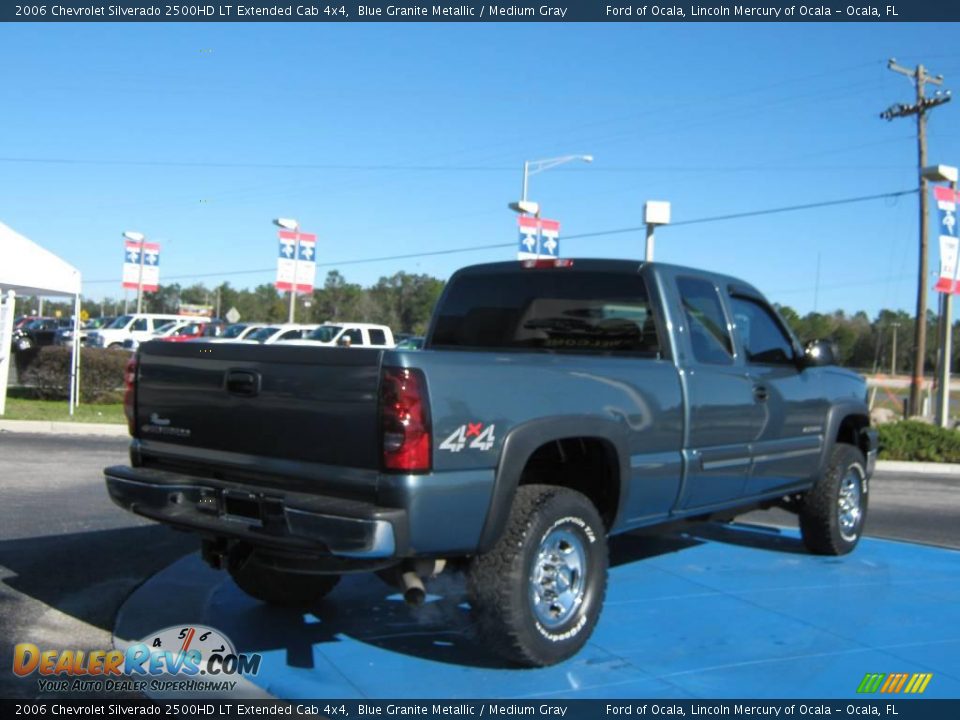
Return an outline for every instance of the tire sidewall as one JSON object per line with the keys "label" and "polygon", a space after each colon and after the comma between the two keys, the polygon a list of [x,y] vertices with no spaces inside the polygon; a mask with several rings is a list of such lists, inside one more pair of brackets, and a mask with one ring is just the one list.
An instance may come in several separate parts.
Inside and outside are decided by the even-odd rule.
{"label": "tire sidewall", "polygon": [[862,535],[867,513],[869,497],[869,484],[866,472],[865,461],[863,461],[861,453],[851,448],[850,452],[844,454],[845,461],[837,464],[833,484],[833,494],[835,501],[839,502],[841,484],[848,471],[853,471],[858,475],[860,487],[860,515],[851,538],[844,537],[840,527],[839,512],[834,513],[831,525],[837,542],[843,546],[849,551],[855,547]]}
{"label": "tire sidewall", "polygon": [[[869,483],[866,472],[866,464],[862,454],[858,449],[848,445],[838,445],[827,475],[830,513],[828,520],[832,543],[838,550],[840,555],[848,553],[856,547],[862,535],[867,513],[869,497]],[[851,539],[845,537],[841,531],[838,507],[841,487],[844,478],[851,469],[859,475],[860,489],[860,516]]]}
{"label": "tire sidewall", "polygon": [[[532,519],[525,536],[523,551],[518,554],[519,564],[514,600],[516,609],[523,617],[519,625],[529,644],[537,648],[539,656],[546,658],[569,656],[578,650],[590,636],[599,616],[605,594],[608,557],[604,526],[589,500],[578,493],[569,491],[552,496]],[[561,529],[577,536],[583,547],[586,569],[585,588],[581,603],[574,614],[564,623],[554,628],[548,628],[542,624],[534,611],[530,594],[530,581],[541,543],[552,531]]]}

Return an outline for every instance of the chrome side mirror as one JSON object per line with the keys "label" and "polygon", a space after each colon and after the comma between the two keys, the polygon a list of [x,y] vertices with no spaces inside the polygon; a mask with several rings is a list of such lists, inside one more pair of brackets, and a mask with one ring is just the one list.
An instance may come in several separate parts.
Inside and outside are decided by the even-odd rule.
{"label": "chrome side mirror", "polygon": [[836,345],[833,341],[817,339],[809,342],[804,346],[803,367],[814,367],[836,365],[836,360],[838,353]]}

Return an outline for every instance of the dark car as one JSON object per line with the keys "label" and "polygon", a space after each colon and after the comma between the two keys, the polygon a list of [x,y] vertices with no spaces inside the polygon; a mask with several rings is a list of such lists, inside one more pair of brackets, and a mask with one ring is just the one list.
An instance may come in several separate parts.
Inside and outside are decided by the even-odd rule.
{"label": "dark car", "polygon": [[37,347],[53,345],[58,329],[72,327],[73,321],[68,318],[36,318],[14,330],[12,337],[12,347],[21,352],[25,352]]}

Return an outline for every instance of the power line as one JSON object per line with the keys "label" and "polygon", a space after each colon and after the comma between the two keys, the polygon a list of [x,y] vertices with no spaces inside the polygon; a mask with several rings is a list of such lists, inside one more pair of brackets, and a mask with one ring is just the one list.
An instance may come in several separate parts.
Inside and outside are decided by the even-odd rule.
{"label": "power line", "polygon": [[[767,209],[693,219],[671,223],[670,227],[684,226],[782,213],[864,202],[881,199],[895,199],[903,196],[918,193],[917,188],[892,192]],[[448,255],[485,250],[515,247],[516,242],[506,242],[440,250],[356,259],[325,263],[317,263],[317,267],[335,267]],[[263,273],[275,271],[275,267],[170,276],[167,280],[192,279],[210,277],[220,277]],[[565,241],[636,232],[645,230],[645,225],[575,234],[564,236]],[[106,280],[83,281],[86,285],[116,283],[117,278]]]}

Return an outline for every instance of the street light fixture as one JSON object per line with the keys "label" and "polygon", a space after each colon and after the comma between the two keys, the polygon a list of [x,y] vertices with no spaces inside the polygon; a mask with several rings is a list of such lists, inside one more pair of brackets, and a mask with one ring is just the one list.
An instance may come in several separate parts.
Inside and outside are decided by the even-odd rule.
{"label": "street light fixture", "polygon": [[298,266],[299,258],[299,248],[300,242],[299,223],[297,220],[289,218],[277,218],[272,221],[278,227],[295,232],[294,261],[294,275],[292,279],[289,299],[288,322],[293,324],[295,317],[295,309],[296,287],[297,283],[296,270]]}
{"label": "street light fixture", "polygon": [[139,269],[138,276],[137,305],[137,313],[142,313],[143,270],[144,266],[144,248],[145,234],[134,231],[123,231],[124,238],[138,244]]}
{"label": "street light fixture", "polygon": [[[949,411],[952,335],[952,324],[951,317],[953,289],[952,285],[942,296],[940,319],[940,371],[936,413],[937,424],[943,427],[947,427],[949,423]],[[938,165],[922,168],[921,177],[926,180],[934,182],[948,182],[955,196],[957,189],[958,177],[960,173],[956,167],[943,165]]]}
{"label": "street light fixture", "polygon": [[508,206],[514,211],[538,216],[540,208],[538,203],[528,201],[528,188],[530,176],[572,161],[582,161],[591,164],[595,158],[591,155],[568,155],[559,157],[524,162],[521,200],[517,202],[511,202]]}

